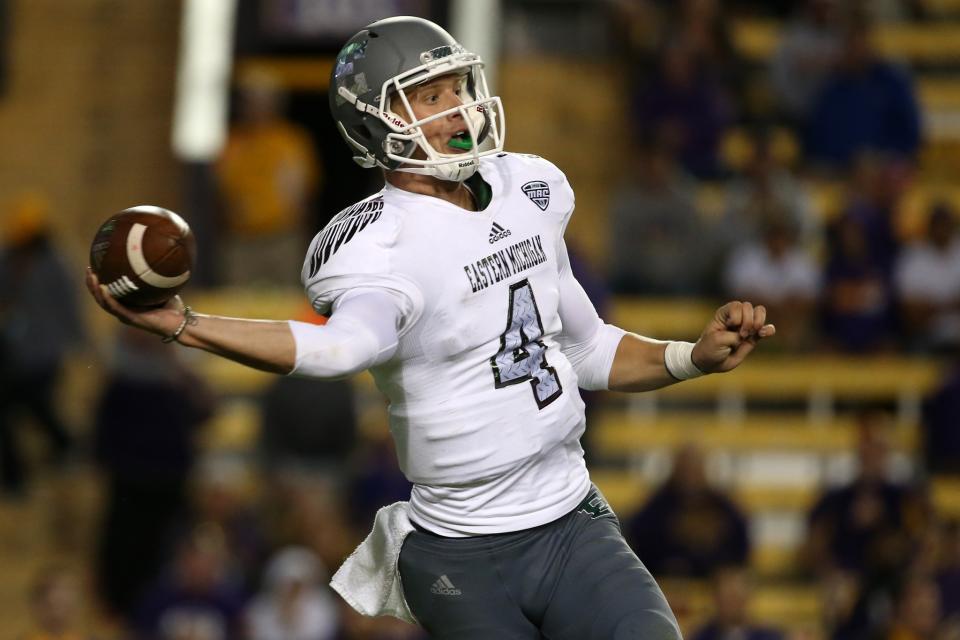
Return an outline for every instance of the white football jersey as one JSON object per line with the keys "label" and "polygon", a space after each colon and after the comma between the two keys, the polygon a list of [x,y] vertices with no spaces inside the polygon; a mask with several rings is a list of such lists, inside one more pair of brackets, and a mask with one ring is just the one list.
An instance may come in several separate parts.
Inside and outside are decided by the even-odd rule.
{"label": "white football jersey", "polygon": [[484,211],[467,211],[445,201],[389,186],[337,215],[313,240],[304,264],[303,279],[309,299],[320,313],[328,312],[342,293],[359,288],[388,289],[401,301],[403,319],[397,351],[389,361],[371,369],[379,389],[388,396],[390,424],[402,470],[414,485],[411,500],[411,519],[440,535],[463,536],[520,530],[553,521],[573,509],[589,491],[589,479],[579,441],[584,429],[584,408],[573,369],[557,343],[560,331],[558,258],[564,230],[574,207],[574,194],[562,172],[540,157],[505,153],[482,160],[479,172],[492,189],[492,200]]}

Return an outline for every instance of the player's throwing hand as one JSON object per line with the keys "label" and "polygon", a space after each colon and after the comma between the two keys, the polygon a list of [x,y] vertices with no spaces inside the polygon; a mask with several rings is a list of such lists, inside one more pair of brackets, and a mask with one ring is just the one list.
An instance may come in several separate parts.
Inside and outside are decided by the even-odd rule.
{"label": "player's throwing hand", "polygon": [[115,299],[98,280],[92,269],[88,267],[85,282],[88,290],[99,306],[122,322],[151,332],[161,336],[169,336],[176,330],[183,317],[184,304],[179,296],[173,296],[162,307],[152,308],[140,308],[125,306]]}
{"label": "player's throwing hand", "polygon": [[738,366],[754,348],[760,340],[775,335],[775,325],[766,323],[766,308],[760,304],[756,306],[746,301],[732,301],[719,308],[702,333],[693,350],[692,357],[695,365],[705,373],[714,373],[730,371]]}

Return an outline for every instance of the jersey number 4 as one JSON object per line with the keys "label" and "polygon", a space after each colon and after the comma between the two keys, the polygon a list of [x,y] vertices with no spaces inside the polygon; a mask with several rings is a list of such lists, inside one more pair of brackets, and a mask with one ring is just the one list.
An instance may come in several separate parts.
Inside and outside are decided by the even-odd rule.
{"label": "jersey number 4", "polygon": [[548,365],[546,358],[547,347],[540,339],[544,332],[543,326],[532,288],[527,279],[510,286],[507,326],[500,338],[500,351],[490,359],[495,380],[495,387],[500,388],[529,381],[538,407],[542,409],[558,398],[562,392],[560,381],[554,368]]}

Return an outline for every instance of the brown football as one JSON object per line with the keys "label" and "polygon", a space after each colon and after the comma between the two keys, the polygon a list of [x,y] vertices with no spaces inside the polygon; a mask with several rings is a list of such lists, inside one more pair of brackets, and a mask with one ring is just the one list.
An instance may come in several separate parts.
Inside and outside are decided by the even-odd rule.
{"label": "brown football", "polygon": [[137,206],[117,213],[104,222],[96,233],[90,248],[90,263],[101,284],[105,286],[112,296],[127,306],[144,307],[160,306],[177,293],[189,280],[195,257],[195,239],[187,223],[174,212],[156,206]]}

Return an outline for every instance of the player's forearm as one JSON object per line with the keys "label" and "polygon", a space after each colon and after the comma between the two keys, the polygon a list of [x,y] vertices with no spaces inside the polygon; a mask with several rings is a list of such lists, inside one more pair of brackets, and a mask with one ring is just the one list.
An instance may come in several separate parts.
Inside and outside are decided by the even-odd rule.
{"label": "player's forearm", "polygon": [[614,391],[639,392],[661,388],[677,382],[677,379],[671,376],[665,367],[664,358],[666,343],[641,337],[635,334],[626,333],[620,342],[609,375],[609,389]]}
{"label": "player's forearm", "polygon": [[273,373],[286,374],[293,370],[296,359],[296,345],[287,321],[253,320],[197,314],[191,317],[178,340],[183,345],[200,349],[254,368]]}

